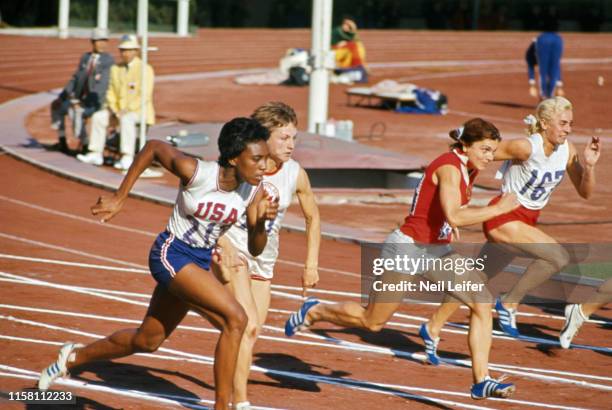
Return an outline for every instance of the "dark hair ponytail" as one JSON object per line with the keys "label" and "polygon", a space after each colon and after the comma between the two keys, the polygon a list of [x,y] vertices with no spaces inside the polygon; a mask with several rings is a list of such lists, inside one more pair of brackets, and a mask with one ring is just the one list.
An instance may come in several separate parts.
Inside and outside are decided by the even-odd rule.
{"label": "dark hair ponytail", "polygon": [[465,146],[471,146],[473,143],[487,139],[500,141],[501,137],[498,129],[491,123],[480,118],[473,118],[464,123],[462,127],[450,131],[449,135],[455,142],[450,145],[451,149],[459,149]]}

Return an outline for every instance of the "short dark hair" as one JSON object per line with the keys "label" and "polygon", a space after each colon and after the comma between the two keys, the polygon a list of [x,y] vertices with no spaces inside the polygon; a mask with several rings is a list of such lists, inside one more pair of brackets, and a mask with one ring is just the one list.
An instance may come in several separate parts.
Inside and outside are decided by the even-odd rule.
{"label": "short dark hair", "polygon": [[449,136],[456,142],[451,145],[451,149],[460,148],[464,145],[469,146],[476,142],[488,139],[500,141],[501,137],[499,131],[495,125],[487,121],[480,118],[473,118],[464,123],[461,129],[454,129],[449,132]]}
{"label": "short dark hair", "polygon": [[218,148],[220,153],[218,164],[222,167],[226,168],[230,167],[229,160],[238,157],[246,148],[248,144],[260,141],[266,141],[269,137],[269,131],[257,121],[250,118],[239,117],[231,120],[223,125],[218,140]]}

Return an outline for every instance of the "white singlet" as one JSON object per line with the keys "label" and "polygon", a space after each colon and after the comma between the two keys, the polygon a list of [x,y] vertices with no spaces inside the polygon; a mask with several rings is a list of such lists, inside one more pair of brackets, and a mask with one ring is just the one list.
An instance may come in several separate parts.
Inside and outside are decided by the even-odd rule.
{"label": "white singlet", "polygon": [[528,209],[537,210],[544,208],[548,202],[551,194],[563,179],[569,158],[569,145],[567,140],[559,146],[547,157],[544,152],[543,137],[537,133],[528,137],[532,148],[530,157],[525,161],[506,160],[498,172],[503,175],[502,192],[506,193],[513,192],[517,195],[519,203]]}
{"label": "white singlet", "polygon": [[239,185],[236,190],[227,192],[219,188],[219,176],[220,166],[214,162],[197,160],[196,171],[186,186],[180,186],[173,212],[167,226],[167,230],[182,241],[193,247],[210,249],[216,245],[218,238],[234,224],[244,213],[257,192],[257,187],[244,182]]}
{"label": "white singlet", "polygon": [[298,177],[300,170],[300,164],[291,158],[286,162],[274,174],[265,174],[263,180],[263,186],[271,197],[279,197],[279,207],[277,216],[274,220],[266,221],[266,230],[268,237],[266,246],[260,256],[254,257],[248,252],[248,236],[246,226],[246,215],[242,215],[239,220],[226,234],[238,251],[248,261],[249,272],[254,279],[272,280],[274,267],[279,251],[279,233],[282,221],[296,191]]}

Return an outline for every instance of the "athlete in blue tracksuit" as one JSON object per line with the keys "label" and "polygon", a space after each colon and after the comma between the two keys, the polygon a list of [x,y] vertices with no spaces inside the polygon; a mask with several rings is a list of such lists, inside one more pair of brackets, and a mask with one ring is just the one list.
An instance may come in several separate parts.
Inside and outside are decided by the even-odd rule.
{"label": "athlete in blue tracksuit", "polygon": [[559,33],[548,31],[539,35],[530,45],[526,53],[526,58],[528,69],[529,81],[532,91],[535,86],[535,65],[539,65],[540,89],[539,95],[543,98],[549,98],[553,96],[556,88],[557,94],[562,94],[561,67],[561,60],[563,49],[563,41]]}

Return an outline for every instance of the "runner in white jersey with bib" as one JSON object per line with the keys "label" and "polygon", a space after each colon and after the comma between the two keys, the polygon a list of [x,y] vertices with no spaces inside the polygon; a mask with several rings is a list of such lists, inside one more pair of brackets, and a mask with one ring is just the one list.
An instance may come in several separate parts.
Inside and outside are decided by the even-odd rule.
{"label": "runner in white jersey with bib", "polygon": [[[528,138],[500,142],[495,155],[496,160],[506,160],[499,172],[503,175],[502,193],[515,192],[521,205],[514,211],[486,221],[482,226],[488,241],[514,248],[520,253],[526,253],[535,259],[513,287],[502,299],[498,298],[495,304],[500,326],[505,333],[513,337],[520,336],[516,323],[516,310],[520,302],[527,293],[544,282],[569,263],[569,256],[566,250],[552,237],[535,226],[541,210],[546,206],[554,189],[561,183],[566,171],[578,194],[585,199],[590,198],[595,186],[595,166],[600,156],[601,144],[598,138],[594,136],[584,149],[580,160],[576,147],[566,139],[571,132],[573,120],[573,106],[565,97],[555,97],[541,101],[536,110],[536,114],[525,118],[528,128]],[[419,334],[425,343],[427,359],[432,364],[438,364],[437,348],[440,332],[445,322],[461,306],[458,302],[447,299],[432,316],[428,322],[422,325]],[[488,254],[485,270],[489,278],[503,270],[514,257],[510,252],[501,252],[500,248],[484,246],[481,255]],[[498,196],[490,204],[500,201]]]}
{"label": "runner in white jersey with bib", "polygon": [[246,214],[249,252],[259,255],[266,245],[265,221],[277,218],[278,201],[271,201],[259,187],[265,171],[268,152],[266,141],[270,133],[256,121],[248,118],[236,118],[225,124],[221,130],[218,142],[220,154],[218,163],[202,161],[185,155],[168,144],[160,141],[149,141],[136,157],[117,192],[111,197],[101,197],[92,208],[92,213],[105,222],[115,216],[121,209],[132,187],[143,171],[155,161],[180,178],[178,196],[166,230],[158,236],[150,251],[149,264],[152,275],[158,283],[152,296],[145,318],[138,329],[125,329],[85,346],[67,342],[60,350],[58,359],[42,372],[38,384],[39,389],[46,390],[57,378],[66,376],[71,369],[90,362],[124,357],[139,352],[154,352],[179,324],[190,309],[209,319],[221,332],[215,352],[214,376],[215,382],[215,409],[229,409],[233,380],[240,343],[247,321],[245,312],[224,284],[227,276],[216,275],[209,270],[213,258],[220,267],[219,272],[228,272],[232,258],[221,258],[213,252],[220,236],[235,223],[240,215]]}
{"label": "runner in white jersey with bib", "polygon": [[304,297],[307,288],[315,286],[318,281],[318,259],[320,240],[320,222],[318,210],[306,171],[296,161],[291,158],[295,147],[298,121],[294,110],[289,106],[281,102],[271,102],[256,108],[251,116],[271,132],[267,143],[270,154],[262,185],[271,198],[279,198],[279,207],[277,217],[266,222],[266,229],[268,240],[266,247],[259,256],[252,256],[247,249],[247,238],[246,219],[243,215],[221,240],[226,250],[224,241],[229,240],[245,263],[236,267],[235,272],[232,276],[232,285],[236,297],[247,312],[248,322],[241,344],[234,382],[234,408],[241,410],[250,409],[247,392],[247,385],[252,359],[253,347],[264,323],[269,309],[271,293],[271,282],[273,278],[275,265],[279,252],[279,236],[282,220],[296,193],[305,218],[307,245],[307,254],[302,279]]}

